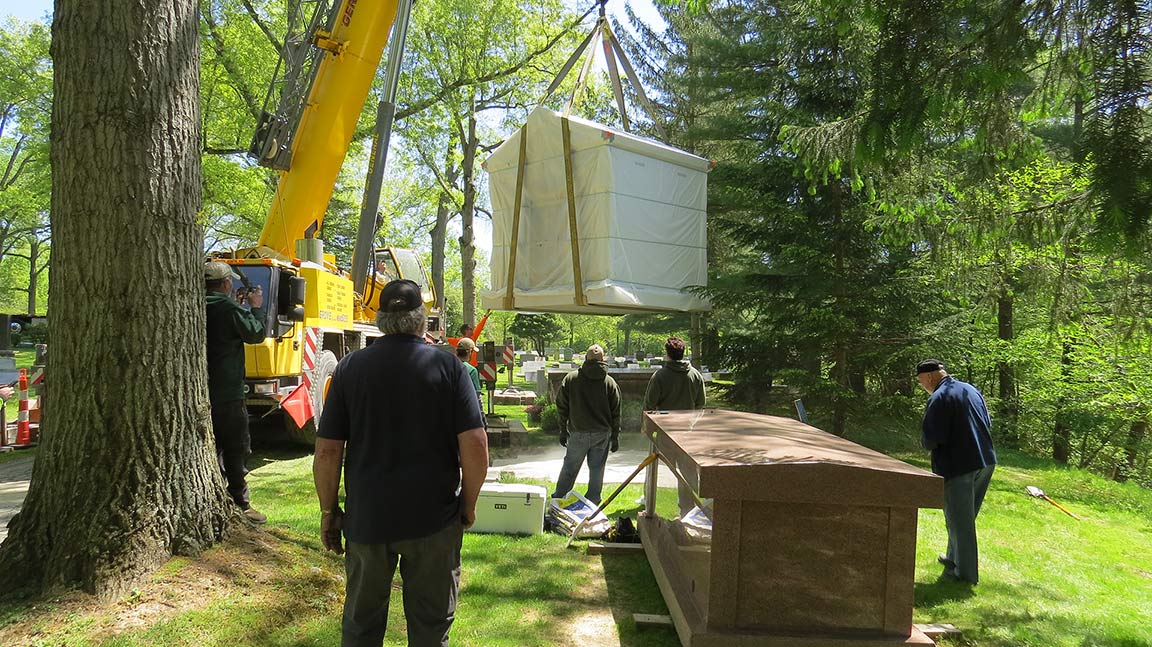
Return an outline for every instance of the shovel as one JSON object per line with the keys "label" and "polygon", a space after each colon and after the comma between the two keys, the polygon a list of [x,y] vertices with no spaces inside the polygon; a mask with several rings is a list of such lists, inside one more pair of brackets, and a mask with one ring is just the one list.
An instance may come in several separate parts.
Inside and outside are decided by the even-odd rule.
{"label": "shovel", "polygon": [[1050,498],[1043,490],[1034,486],[1026,486],[1027,491],[1031,496],[1044,499],[1063,512],[1073,518],[1079,520],[1078,517]]}

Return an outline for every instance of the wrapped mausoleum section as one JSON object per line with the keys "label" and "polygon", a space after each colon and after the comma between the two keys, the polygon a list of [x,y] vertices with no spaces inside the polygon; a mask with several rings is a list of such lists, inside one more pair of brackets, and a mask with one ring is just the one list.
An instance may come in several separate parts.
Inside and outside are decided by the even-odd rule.
{"label": "wrapped mausoleum section", "polygon": [[481,307],[493,309],[594,314],[708,310],[709,304],[688,289],[707,285],[706,230],[707,175],[712,162],[662,143],[540,107],[530,115],[525,126],[496,149],[484,164],[489,177],[493,225],[491,289],[481,292]]}

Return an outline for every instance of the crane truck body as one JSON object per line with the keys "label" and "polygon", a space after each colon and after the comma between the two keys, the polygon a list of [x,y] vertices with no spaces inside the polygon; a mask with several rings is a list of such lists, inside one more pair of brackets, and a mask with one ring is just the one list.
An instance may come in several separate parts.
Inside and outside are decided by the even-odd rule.
{"label": "crane truck body", "polygon": [[[286,38],[277,73],[249,152],[261,165],[279,170],[279,181],[257,245],[220,256],[241,276],[242,291],[260,287],[266,296],[266,337],[262,343],[245,346],[246,400],[250,414],[260,416],[277,409],[279,402],[300,387],[306,389],[318,420],[332,371],[342,356],[365,345],[381,334],[374,324],[376,305],[374,297],[389,280],[407,277],[421,286],[429,314],[429,329],[442,336],[436,298],[419,256],[411,250],[388,248],[374,249],[370,263],[355,257],[351,273],[342,272],[317,238],[339,173],[398,13],[405,29],[411,0],[318,0],[312,16],[302,23],[296,38]],[[287,431],[300,442],[313,442],[314,421],[299,427],[284,414]],[[357,238],[374,237],[375,227],[362,225]],[[378,164],[371,172],[383,174],[382,155],[373,155]],[[389,65],[389,75],[399,76],[399,62]],[[389,55],[399,58],[402,36]],[[373,222],[376,209],[373,203],[370,208]]]}

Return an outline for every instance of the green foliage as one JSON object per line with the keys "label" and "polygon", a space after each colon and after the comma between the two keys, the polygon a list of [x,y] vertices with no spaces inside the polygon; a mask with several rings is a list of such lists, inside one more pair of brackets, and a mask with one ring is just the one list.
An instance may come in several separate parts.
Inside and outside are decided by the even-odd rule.
{"label": "green foliage", "polygon": [[517,313],[508,330],[518,337],[532,340],[536,351],[539,355],[543,356],[548,342],[558,336],[562,329],[560,319],[555,315],[550,313],[532,314]]}
{"label": "green foliage", "polygon": [[1148,12],[1123,3],[972,3],[948,6],[895,2],[867,4],[741,1],[703,4],[697,16],[683,16],[680,2],[657,3],[669,27],[661,36],[642,30],[633,48],[661,59],[646,69],[648,81],[660,89],[681,145],[719,161],[709,180],[709,291],[715,308],[706,321],[705,339],[716,339],[722,363],[736,374],[726,393],[737,407],[769,410],[799,396],[828,429],[840,432],[848,417],[874,412],[906,413],[922,407],[922,394],[913,393],[909,370],[919,358],[940,356],[955,374],[979,386],[993,406],[997,440],[1118,477],[1149,481],[1150,453],[1142,373],[1133,362],[1150,348],[1149,236],[1144,215],[1149,139],[1148,94]]}
{"label": "green foliage", "polygon": [[560,418],[556,404],[552,403],[547,403],[541,412],[541,430],[552,433],[560,431]]}
{"label": "green foliage", "polygon": [[[42,311],[43,301],[37,302],[36,296],[46,297],[46,278],[44,274],[50,247],[49,236],[50,168],[48,151],[52,74],[49,52],[49,29],[40,23],[21,23],[10,19],[0,25],[0,309],[26,313],[30,307]],[[39,279],[33,288],[33,278]]]}
{"label": "green foliage", "polygon": [[20,344],[24,343],[31,344],[35,344],[48,343],[49,330],[47,323],[37,323],[25,327],[20,333],[12,335],[12,340],[14,344]]}

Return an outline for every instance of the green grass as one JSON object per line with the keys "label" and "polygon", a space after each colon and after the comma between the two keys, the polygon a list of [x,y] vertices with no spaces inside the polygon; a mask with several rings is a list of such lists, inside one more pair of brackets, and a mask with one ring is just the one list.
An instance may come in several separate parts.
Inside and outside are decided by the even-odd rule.
{"label": "green grass", "polygon": [[[921,511],[915,582],[915,621],[953,623],[964,631],[963,639],[944,644],[972,646],[1136,647],[1152,645],[1152,492],[1005,450],[980,518],[981,584],[974,588],[941,580],[935,558],[947,540],[940,510]],[[338,644],[342,562],[319,548],[317,507],[310,479],[310,457],[278,449],[252,460],[252,494],[255,504],[269,516],[268,532],[243,535],[197,560],[175,559],[130,601],[89,612],[64,602],[39,601],[36,606],[0,607],[0,626],[16,622],[39,632],[29,645],[91,647],[178,645],[295,647]],[[635,629],[630,614],[667,612],[644,556],[591,557],[563,548],[564,538],[554,534],[526,538],[467,534],[463,546],[464,573],[453,645],[518,647],[585,644],[576,627],[592,625],[616,636],[623,647],[676,646],[679,642],[671,629]],[[858,427],[849,436],[923,466],[927,457],[917,450],[906,423],[887,423]],[[404,623],[398,591],[392,605],[386,645],[404,644]],[[629,486],[610,509],[610,514],[636,514],[641,487]],[[1026,495],[1025,485],[1036,485],[1082,518],[1075,521],[1046,502]],[[122,619],[133,610],[167,605],[174,607],[136,626]],[[657,500],[658,511],[669,516],[675,506],[674,490],[662,490]],[[529,439],[552,443],[554,438],[533,430]],[[196,591],[193,603],[173,591]]]}
{"label": "green grass", "polygon": [[[940,569],[934,558],[945,549],[947,538],[942,510],[922,510],[919,516],[915,622],[950,622],[964,630],[964,639],[951,644],[1002,646],[1094,646],[1131,647],[1152,645],[1152,494],[1134,483],[1119,484],[1096,475],[1010,450],[1000,449],[997,469],[978,521],[982,582],[974,588],[939,579]],[[859,425],[848,433],[848,438],[928,470],[928,454],[918,449],[919,419]],[[1044,500],[1027,495],[1027,485],[1037,486],[1081,519],[1072,519]]]}
{"label": "green grass", "polygon": [[29,449],[0,453],[0,465],[11,461],[20,460],[35,455],[37,448],[34,447]]}

